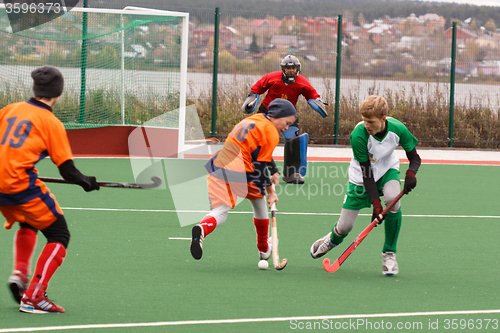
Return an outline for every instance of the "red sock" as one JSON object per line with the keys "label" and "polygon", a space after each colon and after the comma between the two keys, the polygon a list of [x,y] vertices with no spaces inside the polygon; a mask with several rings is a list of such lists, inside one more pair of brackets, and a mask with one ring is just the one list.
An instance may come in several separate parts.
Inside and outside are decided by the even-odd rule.
{"label": "red sock", "polygon": [[269,218],[265,219],[258,219],[254,218],[254,224],[256,228],[257,238],[257,246],[260,252],[267,252],[268,248]]}
{"label": "red sock", "polygon": [[66,254],[66,248],[60,243],[47,243],[41,253],[38,259],[34,275],[28,288],[27,293],[30,298],[35,298],[45,291],[47,288],[49,281],[54,273],[62,263]]}
{"label": "red sock", "polygon": [[31,261],[36,245],[37,238],[37,234],[34,230],[27,228],[21,228],[16,231],[14,242],[14,270],[20,271],[23,275],[28,275],[30,269]]}
{"label": "red sock", "polygon": [[209,234],[215,229],[217,225],[217,221],[216,220],[213,216],[208,215],[203,218],[203,219],[200,223],[204,231],[204,235],[205,237]]}

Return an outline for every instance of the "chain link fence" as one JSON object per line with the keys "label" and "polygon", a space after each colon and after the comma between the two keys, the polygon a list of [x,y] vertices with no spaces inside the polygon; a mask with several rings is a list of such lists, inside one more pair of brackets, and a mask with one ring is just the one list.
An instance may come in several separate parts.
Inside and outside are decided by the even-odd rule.
{"label": "chain link fence", "polygon": [[[304,98],[300,98],[297,107],[300,119],[301,131],[309,133],[311,144],[328,145],[335,143],[335,112],[339,112],[337,144],[349,144],[349,135],[356,123],[360,121],[359,104],[370,94],[383,95],[389,102],[391,115],[404,122],[419,140],[419,146],[444,147],[448,146],[459,147],[500,148],[500,33],[481,29],[469,22],[457,24],[454,94],[451,106],[452,40],[452,28],[445,28],[445,19],[435,14],[394,18],[387,17],[367,23],[363,18],[343,15],[340,35],[338,22],[339,16],[321,17],[306,17],[292,11],[293,6],[282,12],[221,11],[217,19],[214,8],[173,8],[165,4],[163,10],[185,11],[190,13],[187,105],[195,104],[206,136],[223,140],[235,124],[245,116],[240,109],[252,85],[263,75],[280,69],[280,60],[288,54],[296,54],[302,65],[301,74],[307,78],[327,103],[328,118],[323,119],[308,106]],[[166,32],[151,29],[141,33],[134,43],[150,54],[141,55],[160,64],[163,38],[155,38],[155,34]],[[7,44],[7,38],[1,38],[0,65],[23,65],[12,63],[12,46]],[[122,4],[109,1],[89,1],[88,7],[124,8]],[[337,48],[339,35],[341,39],[340,88],[336,96],[337,62]],[[63,64],[68,53],[63,49],[57,49],[57,56]],[[37,53],[32,48],[25,47],[22,52],[36,59]],[[0,94],[0,103],[4,103],[3,95],[13,93],[7,86]],[[450,139],[450,113],[452,109],[453,135]],[[213,24],[219,20],[218,29]]]}

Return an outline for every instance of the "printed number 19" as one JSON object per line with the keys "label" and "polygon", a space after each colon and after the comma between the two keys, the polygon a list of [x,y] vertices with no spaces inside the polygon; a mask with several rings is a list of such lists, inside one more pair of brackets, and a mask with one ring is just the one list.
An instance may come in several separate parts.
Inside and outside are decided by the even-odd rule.
{"label": "printed number 19", "polygon": [[[11,138],[9,141],[9,146],[16,149],[22,146],[27,138],[32,128],[32,123],[28,120],[21,120],[17,125],[13,131],[13,135],[17,140]],[[6,131],[0,144],[3,145],[6,143],[12,129],[17,119],[17,115],[16,117],[11,117],[6,120],[8,124]]]}

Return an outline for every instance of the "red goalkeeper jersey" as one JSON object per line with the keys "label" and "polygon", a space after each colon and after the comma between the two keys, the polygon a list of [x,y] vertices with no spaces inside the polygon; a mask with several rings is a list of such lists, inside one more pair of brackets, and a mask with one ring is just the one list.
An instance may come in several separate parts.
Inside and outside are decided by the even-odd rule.
{"label": "red goalkeeper jersey", "polygon": [[296,76],[294,83],[289,84],[285,84],[282,79],[283,72],[277,71],[265,75],[252,86],[251,90],[259,95],[268,92],[262,103],[267,109],[269,104],[275,99],[278,98],[289,100],[295,107],[300,95],[304,96],[306,100],[320,98],[320,96],[305,77],[300,74]]}

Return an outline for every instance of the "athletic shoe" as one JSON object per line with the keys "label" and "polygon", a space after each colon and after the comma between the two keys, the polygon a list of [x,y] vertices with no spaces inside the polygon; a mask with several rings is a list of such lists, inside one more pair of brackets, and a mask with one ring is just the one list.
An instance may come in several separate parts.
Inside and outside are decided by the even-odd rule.
{"label": "athletic shoe", "polygon": [[395,275],[399,273],[398,265],[396,259],[396,254],[393,252],[388,251],[390,252],[384,252],[382,253],[383,261],[383,274],[389,276]]}
{"label": "athletic shoe", "polygon": [[54,313],[63,313],[66,311],[62,307],[58,306],[48,299],[45,292],[41,294],[41,295],[34,299],[28,297],[25,293],[22,299],[20,305],[20,311],[24,312],[37,314]]}
{"label": "athletic shoe", "polygon": [[288,176],[284,176],[282,177],[283,179],[286,183],[303,184],[305,181],[303,177],[300,173],[294,173]]}
{"label": "athletic shoe", "polygon": [[338,245],[331,242],[331,232],[324,236],[324,237],[319,239],[311,246],[310,253],[312,257],[312,258],[316,259],[321,257],[327,253],[336,246]]}
{"label": "athletic shoe", "polygon": [[268,248],[266,252],[263,252],[259,251],[259,254],[260,260],[268,260],[271,255],[272,249],[272,239],[270,236],[268,239]]}
{"label": "athletic shoe", "polygon": [[203,253],[202,249],[202,245],[204,238],[204,231],[202,226],[198,224],[199,225],[195,225],[192,229],[192,237],[190,249],[192,254],[193,258],[197,260],[201,259]]}
{"label": "athletic shoe", "polygon": [[29,280],[28,277],[17,270],[15,270],[9,278],[8,281],[9,287],[15,300],[18,304],[20,303],[25,291],[27,290]]}

